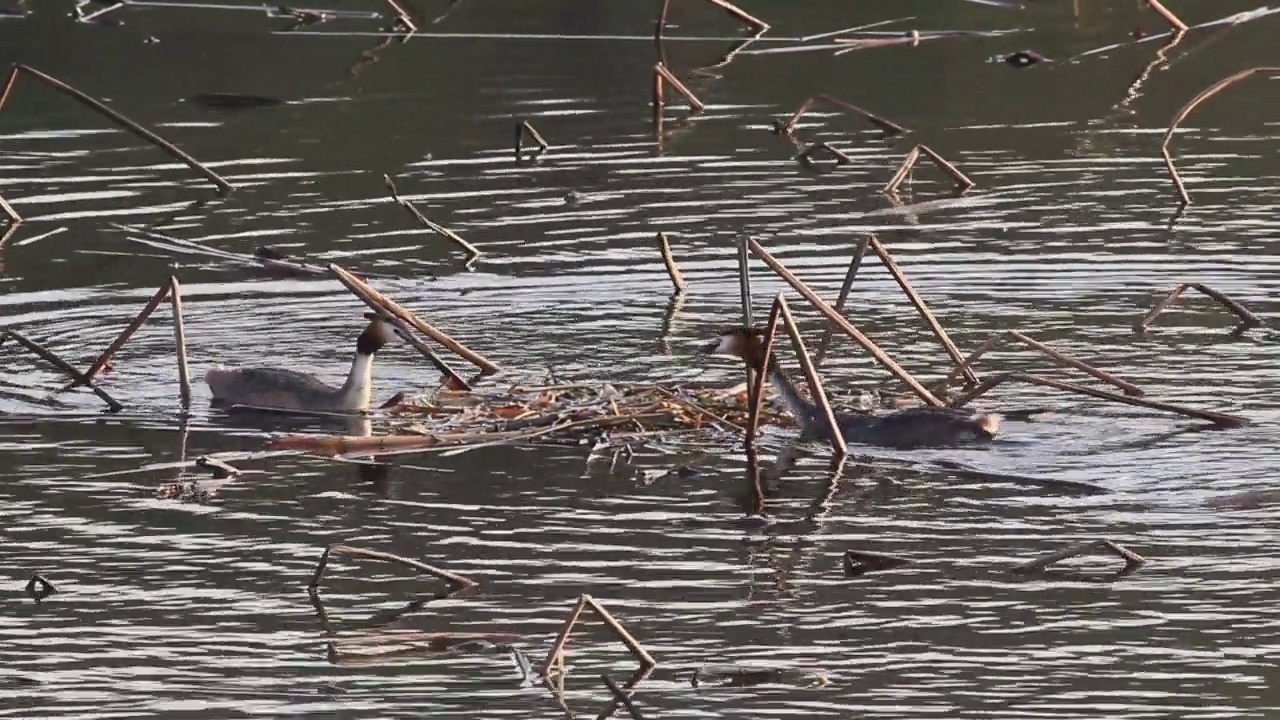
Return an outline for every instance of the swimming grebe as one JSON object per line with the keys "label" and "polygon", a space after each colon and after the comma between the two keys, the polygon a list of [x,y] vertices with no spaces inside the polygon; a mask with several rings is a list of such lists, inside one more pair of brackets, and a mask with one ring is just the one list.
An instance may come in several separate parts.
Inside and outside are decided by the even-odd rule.
{"label": "swimming grebe", "polygon": [[[928,406],[903,409],[883,414],[836,414],[836,423],[846,441],[904,449],[953,446],[962,444],[987,442],[993,439],[998,429],[1000,417],[994,414],[978,414],[958,409]],[[829,431],[817,405],[801,396],[791,381],[781,369],[775,357],[771,355],[768,362],[769,378],[791,411],[804,434],[822,439],[829,439]],[[704,349],[707,354],[735,355],[758,372],[765,364],[762,331],[758,329],[733,328]]]}
{"label": "swimming grebe", "polygon": [[214,402],[228,406],[241,405],[291,409],[328,410],[361,410],[369,407],[371,396],[371,374],[374,354],[392,338],[395,331],[384,319],[373,319],[360,335],[356,344],[356,353],[346,380],[340,388],[331,386],[310,375],[292,370],[273,368],[238,368],[216,367],[207,371],[204,379],[212,392]]}

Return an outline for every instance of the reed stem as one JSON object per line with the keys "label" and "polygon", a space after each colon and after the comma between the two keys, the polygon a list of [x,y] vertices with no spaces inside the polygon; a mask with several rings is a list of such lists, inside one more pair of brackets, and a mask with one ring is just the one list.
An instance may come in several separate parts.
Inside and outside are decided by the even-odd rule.
{"label": "reed stem", "polygon": [[1188,26],[1169,10],[1158,0],[1146,0],[1148,6],[1155,10],[1177,33],[1182,33],[1188,30]]}
{"label": "reed stem", "polygon": [[1017,341],[1039,352],[1063,365],[1078,369],[1095,378],[1119,388],[1127,395],[1138,397],[1144,396],[1144,391],[1139,387],[1084,362],[1074,357],[1058,351],[1025,335],[1018,331],[1012,330],[1007,333],[1007,337]]}
{"label": "reed stem", "polygon": [[754,446],[762,411],[765,382],[773,353],[773,347],[782,306],[782,294],[780,293],[773,304],[765,327],[763,339],[763,364],[758,368],[748,368],[754,373],[754,377],[750,377],[748,385],[749,390],[748,395],[749,408],[748,421],[745,437],[745,447],[749,450]]}
{"label": "reed stem", "polygon": [[[673,74],[661,63],[657,63],[654,68],[654,72],[659,75],[677,91],[689,104],[693,112],[701,112],[705,109],[705,105]],[[654,87],[659,87],[656,83]]]}
{"label": "reed stem", "polygon": [[15,227],[23,222],[23,219],[4,198],[0,195],[0,210],[11,220],[11,226]]}
{"label": "reed stem", "polygon": [[391,7],[396,14],[399,20],[407,29],[411,33],[418,31],[418,27],[408,12],[395,0],[386,0],[387,4]]}
{"label": "reed stem", "polygon": [[479,585],[474,580],[425,563],[398,555],[339,544],[334,544],[326,548],[314,572],[309,588],[317,588],[323,578],[331,557],[335,555],[371,559],[400,564],[445,581],[455,590]]}
{"label": "reed stem", "polygon": [[483,253],[473,245],[450,230],[428,219],[410,202],[400,197],[390,175],[384,173],[384,180],[393,200],[399,204],[423,226],[452,241],[461,247],[468,255],[468,263],[472,262]]}
{"label": "reed stem", "polygon": [[443,345],[456,354],[475,365],[486,375],[496,373],[500,370],[498,366],[438,329],[430,325],[413,313],[382,294],[338,265],[331,263],[327,267],[334,276],[355,295],[375,311],[386,311],[404,321],[420,332]]}
{"label": "reed stem", "polygon": [[1162,299],[1155,304],[1151,309],[1135,326],[1135,332],[1146,333],[1156,318],[1166,310],[1188,289],[1194,289],[1215,301],[1239,318],[1241,323],[1235,331],[1240,332],[1263,325],[1264,321],[1237,301],[1221,292],[1200,283],[1182,283]]}
{"label": "reed stem", "polygon": [[1125,562],[1124,572],[1131,571],[1147,562],[1144,557],[1108,539],[1097,539],[1068,546],[1061,550],[1050,553],[1018,566],[1013,569],[1014,573],[1025,574],[1043,571],[1049,566],[1067,559],[1079,556],[1096,549],[1104,549],[1114,554]]}
{"label": "reed stem", "polygon": [[830,440],[834,453],[838,456],[847,455],[847,446],[818,374],[809,355],[794,319],[783,295],[780,291],[775,301],[778,308],[782,321],[791,339],[793,347],[807,380],[811,395],[821,411],[830,436]]}
{"label": "reed stem", "polygon": [[224,193],[232,191],[233,187],[219,175],[200,162],[160,136],[88,95],[56,78],[39,71],[27,65],[15,64],[4,92],[0,97],[0,110],[8,98],[20,71],[52,88],[59,90],[108,118],[141,138],[150,142],[202,175]]}
{"label": "reed stem", "polygon": [[[138,314],[129,324],[93,362],[83,376],[91,382],[108,363],[114,354],[119,351],[138,330],[147,319],[169,295],[172,290],[172,283],[166,283],[161,286]],[[78,379],[66,388],[67,389],[83,384]]]}
{"label": "reed stem", "polygon": [[[856,248],[840,290],[835,307],[837,313],[843,314],[846,302],[856,277],[872,236],[869,235],[860,240]],[[818,345],[815,367],[820,367],[824,360],[835,328],[834,323],[828,321]]]}
{"label": "reed stem", "polygon": [[685,291],[686,285],[683,275],[672,254],[666,233],[662,232],[658,232],[657,236],[660,253],[668,275],[674,287],[675,293],[681,293]]}
{"label": "reed stem", "polygon": [[471,385],[428,346],[416,337],[411,326],[400,318],[384,311],[370,314],[371,316],[380,317],[394,326],[399,336],[421,354],[440,372],[446,377],[455,390],[471,391]]}
{"label": "reed stem", "polygon": [[587,595],[583,594],[578,600],[559,632],[549,651],[540,670],[539,674],[545,677],[549,675],[551,670],[557,659],[562,657],[564,648],[570,635],[587,604]]}
{"label": "reed stem", "polygon": [[190,408],[192,393],[188,368],[188,358],[185,341],[184,320],[179,280],[175,277],[171,277],[169,283],[171,291],[169,295],[173,317],[173,326],[179,383],[180,387],[180,401],[184,409]]}
{"label": "reed stem", "polygon": [[971,369],[965,362],[958,348],[919,294],[912,287],[893,257],[874,235],[868,237],[868,243],[904,293],[940,342],[953,362],[964,376],[967,382],[976,383],[978,379]]}
{"label": "reed stem", "polygon": [[944,404],[874,343],[824,301],[811,289],[769,253],[755,239],[749,239],[748,243],[752,252],[769,266],[773,271],[794,288],[815,308],[866,350],[885,368],[906,385],[919,397],[928,404],[936,407]]}
{"label": "reed stem", "polygon": [[11,338],[64,373],[86,386],[108,405],[109,411],[114,412],[122,411],[124,406],[118,402],[104,390],[94,384],[82,373],[64,360],[43,346],[27,338],[15,330],[6,330],[0,338]]}

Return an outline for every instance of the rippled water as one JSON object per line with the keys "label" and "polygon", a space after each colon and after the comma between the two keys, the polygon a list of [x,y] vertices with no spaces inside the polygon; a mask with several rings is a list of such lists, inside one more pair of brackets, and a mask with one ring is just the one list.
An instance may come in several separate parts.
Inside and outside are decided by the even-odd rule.
{"label": "rippled water", "polygon": [[[875,231],[963,349],[1012,327],[1094,361],[1166,400],[1244,415],[1250,428],[1205,433],[1178,418],[1027,386],[1005,386],[978,407],[1055,407],[1037,422],[1008,422],[1007,438],[990,449],[912,453],[859,449],[835,478],[820,447],[800,447],[794,469],[771,483],[766,522],[754,517],[743,456],[731,449],[699,458],[700,475],[657,477],[698,443],[648,445],[613,464],[576,447],[506,448],[408,458],[382,479],[361,467],[289,455],[242,464],[250,472],[201,504],[156,496],[180,471],[119,472],[221,450],[260,450],[273,430],[211,412],[201,383],[189,421],[180,422],[168,310],[160,310],[120,355],[102,384],[128,408],[108,417],[90,392],[54,393],[64,380],[8,343],[0,349],[0,579],[0,717],[556,717],[565,713],[545,686],[526,686],[505,654],[402,655],[353,664],[348,652],[362,633],[508,632],[538,664],[579,593],[591,593],[632,630],[660,664],[635,695],[645,717],[1269,717],[1275,706],[1277,522],[1270,506],[1222,511],[1205,503],[1230,493],[1275,490],[1278,337],[1265,329],[1232,337],[1230,317],[1191,294],[1143,337],[1131,327],[1161,292],[1184,280],[1209,283],[1267,317],[1280,287],[1276,81],[1259,76],[1221,94],[1191,116],[1173,144],[1194,203],[1180,215],[1159,155],[1159,139],[1176,109],[1218,77],[1271,60],[1277,17],[1194,30],[1178,42],[1129,40],[1136,25],[1156,34],[1161,21],[1125,2],[1034,3],[1022,12],[962,1],[742,3],[775,29],[715,69],[739,29],[712,7],[674,2],[666,60],[708,105],[693,121],[673,102],[661,150],[648,122],[654,3],[464,0],[426,36],[380,48],[377,24],[348,18],[289,35],[261,12],[126,7],[120,27],[76,24],[54,2],[0,23],[0,48],[101,98],[205,160],[238,189],[223,199],[182,165],[25,77],[0,116],[0,191],[27,220],[0,251],[0,319],[84,367],[171,274],[182,280],[193,376],[215,363],[278,362],[338,378],[362,307],[334,281],[279,279],[127,242],[108,222],[148,224],[213,248],[245,253],[264,243],[295,254],[397,276],[375,284],[505,366],[508,380],[737,382],[740,370],[696,356],[697,343],[739,316],[733,239],[750,233],[822,292],[834,297],[857,238]],[[868,261],[849,300],[850,318],[915,373],[938,377],[946,360],[884,269]],[[804,118],[798,134],[835,143],[856,161],[831,173],[804,168],[768,124],[824,91],[869,108],[914,130],[888,142],[855,119],[819,108]],[[601,673],[625,681],[635,663],[595,622],[571,639],[564,702],[582,717],[610,708]],[[445,599],[392,565],[337,560],[315,602],[305,590],[324,545],[339,542],[417,557],[479,579],[478,593]],[[1012,576],[1012,565],[1075,541],[1111,537],[1152,559],[1137,574],[1102,582],[1113,560],[1080,561],[1093,575]],[[802,36],[908,16],[882,29],[975,32],[832,57],[829,50],[778,53]],[[833,682],[816,688],[794,679],[750,687],[690,686],[691,670],[707,662],[819,670]],[[915,141],[942,152],[978,183],[960,200],[934,168],[920,166],[898,205],[878,192]],[[470,270],[446,242],[422,232],[385,194],[383,172],[424,211],[485,251]],[[436,377],[409,349],[380,354],[376,397],[427,387]],[[842,395],[885,379],[870,357],[839,339],[824,374]],[[1082,495],[947,471],[947,461],[990,472],[1095,483],[1108,492]],[[893,572],[847,578],[840,557],[849,548],[894,553],[916,562]],[[512,163],[512,118],[529,118],[554,146],[535,163]],[[226,112],[183,100],[212,91],[280,97],[289,104]],[[674,308],[653,236],[666,230],[691,287]],[[1261,5],[1227,1],[1178,9],[1192,26]],[[996,351],[982,372],[1045,366],[1028,352]],[[1027,47],[1056,61],[1019,71],[991,59]],[[755,265],[757,313],[786,285]],[[22,589],[39,572],[59,591],[36,605]],[[762,462],[771,467],[791,431],[771,427]],[[820,319],[791,294],[805,333],[817,338]]]}

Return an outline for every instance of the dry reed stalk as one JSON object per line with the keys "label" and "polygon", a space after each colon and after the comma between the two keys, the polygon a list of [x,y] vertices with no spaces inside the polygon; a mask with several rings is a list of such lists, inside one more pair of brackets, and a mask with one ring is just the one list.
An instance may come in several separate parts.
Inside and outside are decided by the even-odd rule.
{"label": "dry reed stalk", "polygon": [[817,101],[823,101],[845,111],[861,117],[880,129],[888,135],[894,135],[908,132],[906,128],[892,121],[863,109],[857,106],[826,94],[807,98],[800,106],[779,128],[782,133],[789,134],[793,131],[800,118],[810,110]]}
{"label": "dry reed stalk", "polygon": [[139,137],[154,144],[202,175],[225,193],[234,190],[231,185],[216,173],[200,162],[160,136],[86,94],[55,78],[26,65],[14,64],[4,92],[0,97],[0,109],[1,111],[14,86],[19,71],[45,84],[66,94],[110,119]]}
{"label": "dry reed stalk", "polygon": [[912,563],[909,559],[885,554],[851,550],[846,550],[843,559],[843,566],[847,575],[858,576],[873,572],[897,568]]}
{"label": "dry reed stalk", "polygon": [[565,646],[584,609],[589,608],[614,634],[617,639],[624,644],[640,663],[641,671],[650,670],[657,664],[652,657],[618,621],[602,606],[588,594],[582,594],[556,638],[543,663],[540,674],[545,677],[549,675],[554,665],[558,662],[563,663],[563,655]]}
{"label": "dry reed stalk", "polygon": [[1206,421],[1223,428],[1235,428],[1247,426],[1251,423],[1243,418],[1228,414],[1196,409],[1159,401],[1122,395],[1040,376],[1020,373],[1007,373],[988,378],[976,388],[954,400],[950,406],[960,407],[989,392],[1000,384],[1013,380],[1057,389],[1133,406],[1168,412]]}
{"label": "dry reed stalk", "polygon": [[754,28],[758,32],[763,32],[770,29],[770,25],[744,11],[740,8],[726,0],[707,0],[712,4],[717,5]]}
{"label": "dry reed stalk", "polygon": [[1146,559],[1140,555],[1108,539],[1098,539],[1072,545],[1061,550],[1037,558],[1014,568],[1013,572],[1023,574],[1038,572],[1055,563],[1078,556],[1095,549],[1105,549],[1125,561],[1125,567],[1122,572],[1129,572],[1146,563]]}
{"label": "dry reed stalk", "polygon": [[763,339],[763,363],[761,367],[754,369],[754,376],[748,384],[749,413],[745,439],[745,444],[748,449],[752,448],[757,434],[763,403],[765,380],[768,374],[768,368],[772,358],[777,326],[779,321],[783,300],[782,294],[780,293],[773,304],[765,327]]}
{"label": "dry reed stalk", "polygon": [[0,209],[10,220],[12,226],[16,226],[22,223],[23,219],[1,195],[0,197]]}
{"label": "dry reed stalk", "polygon": [[385,0],[396,14],[399,20],[407,29],[411,33],[418,31],[418,27],[408,12],[395,0]]}
{"label": "dry reed stalk", "polygon": [[674,287],[675,293],[681,293],[685,291],[686,285],[683,275],[676,262],[672,254],[666,233],[658,231],[657,235],[659,250],[668,275]]}
{"label": "dry reed stalk", "polygon": [[621,704],[627,711],[633,720],[644,720],[643,716],[635,706],[630,695],[619,686],[606,674],[602,674],[600,677],[615,699],[614,709],[616,709],[617,704]]}
{"label": "dry reed stalk", "polygon": [[22,221],[15,221],[9,223],[3,235],[0,235],[0,249],[2,249],[11,237],[16,234],[22,225]]}
{"label": "dry reed stalk", "polygon": [[453,389],[467,391],[471,390],[470,384],[464,379],[429,347],[414,335],[412,327],[399,318],[383,311],[376,313],[367,313],[366,317],[370,319],[377,317],[393,325],[401,339],[414,348],[430,362],[433,366],[447,378]]}
{"label": "dry reed stalk", "polygon": [[40,357],[83,385],[87,387],[106,403],[111,412],[117,412],[123,409],[123,405],[118,402],[104,390],[94,384],[85,375],[61,358],[43,346],[27,338],[15,330],[7,330],[0,337],[0,341],[6,338],[12,338],[31,352]]}
{"label": "dry reed stalk", "polygon": [[196,466],[206,469],[217,479],[237,477],[241,471],[237,468],[219,459],[203,456],[196,459]]}
{"label": "dry reed stalk", "polygon": [[90,22],[102,16],[126,6],[126,2],[121,1],[85,15],[80,15],[77,19],[82,22]]}
{"label": "dry reed stalk", "polygon": [[839,456],[847,455],[847,446],[818,374],[811,359],[783,294],[779,292],[775,300],[783,323],[791,339],[793,347],[807,380],[813,400],[819,407],[828,430],[833,451]]}
{"label": "dry reed stalk", "polygon": [[944,158],[925,145],[919,144],[907,155],[903,163],[888,184],[883,188],[882,192],[892,195],[896,194],[898,188],[918,161],[921,154],[929,158],[936,166],[950,177],[956,185],[959,191],[963,193],[975,186],[975,183]]}
{"label": "dry reed stalk", "polygon": [[523,148],[523,140],[526,133],[539,147],[539,152],[546,151],[550,146],[543,136],[526,120],[521,122],[517,127],[517,154],[519,154]]}
{"label": "dry reed stalk", "polygon": [[836,148],[825,142],[819,142],[810,145],[796,157],[811,162],[816,152],[820,150],[827,152],[835,158],[838,164],[843,165],[851,164],[854,162],[852,157]]}
{"label": "dry reed stalk", "polygon": [[1180,124],[1196,107],[1222,90],[1257,73],[1280,73],[1280,66],[1260,66],[1247,69],[1233,74],[1216,82],[1198,94],[1176,113],[1162,139],[1161,152],[1168,171],[1184,206],[1190,204],[1190,198],[1175,164],[1169,148],[1173,135]]}
{"label": "dry reed stalk", "polygon": [[1136,333],[1144,333],[1148,332],[1150,324],[1184,293],[1188,289],[1194,289],[1219,303],[1241,320],[1241,325],[1237,327],[1236,332],[1241,332],[1264,324],[1262,320],[1237,301],[1220,292],[1200,283],[1183,283],[1175,288],[1153,306],[1150,310],[1134,327]]}
{"label": "dry reed stalk", "polygon": [[1095,378],[1119,388],[1128,395],[1143,396],[1145,392],[1139,387],[1065,353],[1037,341],[1016,330],[1011,330],[1004,333],[990,337],[968,356],[941,381],[934,387],[944,387],[959,376],[962,370],[970,368],[979,358],[1007,339],[1013,340],[1041,353],[1061,365],[1078,369]]}
{"label": "dry reed stalk", "polygon": [[1145,394],[1143,390],[1137,386],[1067,354],[1063,353],[1033,339],[1016,330],[1011,330],[1005,336],[1017,341],[1039,352],[1063,365],[1078,369],[1095,378],[1119,388],[1127,395],[1140,397]]}
{"label": "dry reed stalk", "polygon": [[655,132],[661,140],[665,105],[665,86],[662,74],[655,71],[653,74],[652,95],[653,115],[653,121]]}
{"label": "dry reed stalk", "polygon": [[919,146],[917,144],[907,155],[899,168],[882,190],[884,194],[895,195],[902,182],[904,182],[911,170],[918,161],[920,154]]}
{"label": "dry reed stalk", "polygon": [[978,379],[961,355],[958,348],[922,299],[914,290],[892,256],[873,234],[868,237],[868,244],[878,257],[937,338],[943,345],[947,353],[968,383],[977,383]]}
{"label": "dry reed stalk", "polygon": [[670,0],[663,0],[659,15],[655,23],[654,39],[660,50],[661,49],[670,5]]}
{"label": "dry reed stalk", "polygon": [[[705,109],[705,105],[673,74],[667,69],[663,63],[660,62],[655,65],[654,70],[655,74],[660,76],[667,83],[671,84],[674,89],[688,102],[693,112],[701,112]],[[655,81],[655,93],[662,86]],[[663,102],[665,105],[665,92],[663,92]]]}
{"label": "dry reed stalk", "polygon": [[[169,295],[172,289],[171,283],[165,283],[157,291],[133,320],[94,361],[83,375],[87,380],[92,381],[108,363],[113,355],[132,337],[147,319]],[[77,381],[63,389],[69,389],[84,383]]]}
{"label": "dry reed stalk", "polygon": [[180,388],[180,398],[183,408],[189,408],[191,403],[191,386],[188,368],[188,358],[185,341],[184,321],[179,280],[175,277],[171,277],[169,283],[170,291],[169,296],[173,317],[173,327]]}
{"label": "dry reed stalk", "polygon": [[479,585],[475,580],[408,558],[383,552],[354,547],[341,544],[334,544],[326,548],[313,574],[308,588],[318,587],[326,572],[330,557],[334,555],[373,559],[400,564],[433,576],[448,583],[456,590]]}
{"label": "dry reed stalk", "polygon": [[390,175],[384,173],[384,181],[394,201],[401,205],[405,210],[423,226],[456,243],[468,254],[468,263],[473,261],[482,254],[479,249],[450,230],[428,219],[410,202],[400,197],[393,181]]}
{"label": "dry reed stalk", "polygon": [[1188,31],[1188,26],[1169,10],[1158,0],[1146,0],[1146,4],[1154,10],[1178,33],[1182,33]]}
{"label": "dry reed stalk", "polygon": [[[742,318],[741,323],[743,327],[749,328],[753,327],[753,304],[751,290],[748,238],[744,236],[737,239],[737,250],[739,277],[740,295],[742,310]],[[746,369],[746,381],[748,388],[754,384],[754,369],[749,366]]]}
{"label": "dry reed stalk", "polygon": [[800,293],[810,304],[866,350],[886,369],[906,385],[928,405],[943,407],[944,403],[931,393],[873,342],[830,306],[769,253],[754,239],[749,239],[748,243],[752,252],[763,261],[777,274]]}
{"label": "dry reed stalk", "polygon": [[[843,314],[846,302],[869,244],[870,235],[860,240],[856,248],[840,290],[835,307],[837,313]],[[834,330],[834,323],[828,322],[818,346],[817,355],[815,365],[820,367],[825,358]]]}
{"label": "dry reed stalk", "polygon": [[428,324],[412,312],[396,303],[336,264],[330,263],[327,268],[343,285],[375,311],[385,311],[407,323],[418,331],[443,345],[456,354],[478,367],[485,376],[499,372],[498,366],[438,329]]}

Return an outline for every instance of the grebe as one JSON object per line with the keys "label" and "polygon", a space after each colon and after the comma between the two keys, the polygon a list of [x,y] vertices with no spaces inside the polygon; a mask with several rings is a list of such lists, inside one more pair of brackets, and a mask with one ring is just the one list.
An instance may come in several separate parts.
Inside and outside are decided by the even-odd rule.
{"label": "grebe", "polygon": [[392,338],[395,331],[385,320],[374,318],[357,339],[355,355],[345,383],[340,387],[333,387],[308,374],[286,369],[249,367],[245,368],[214,367],[206,372],[205,381],[212,392],[214,403],[225,405],[249,405],[288,409],[331,410],[363,410],[369,406],[371,397],[371,374],[374,354]]}
{"label": "grebe", "polygon": [[[836,414],[836,423],[846,441],[903,449],[952,446],[962,444],[987,442],[993,439],[998,429],[1000,417],[994,414],[978,414],[958,409],[939,407],[914,407],[881,414]],[[769,378],[791,411],[804,434],[822,439],[829,439],[829,432],[819,407],[814,403],[802,397],[771,353],[768,363]],[[733,328],[704,349],[707,354],[734,355],[758,372],[765,366],[762,332],[758,329]]]}

